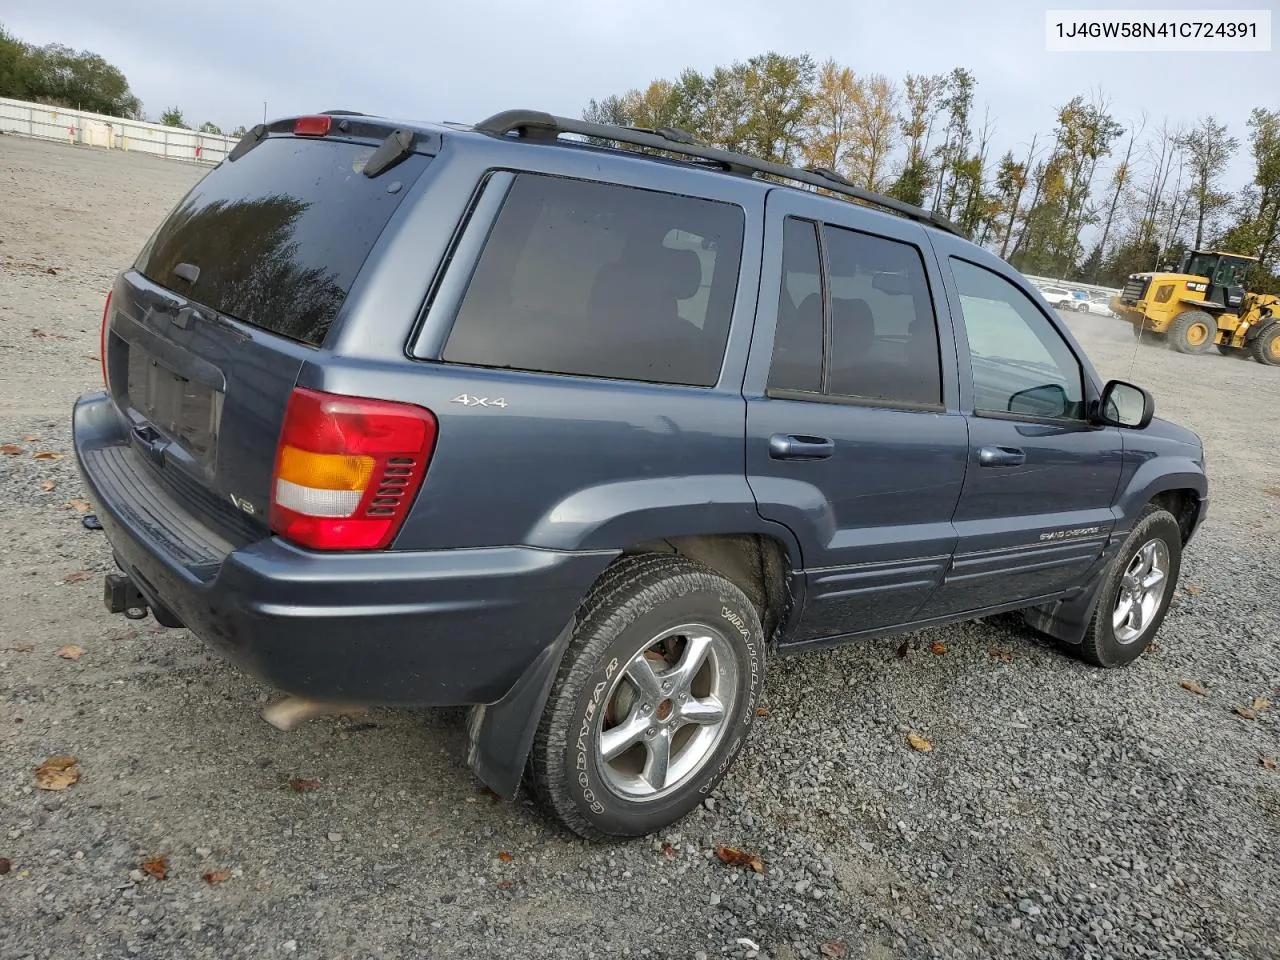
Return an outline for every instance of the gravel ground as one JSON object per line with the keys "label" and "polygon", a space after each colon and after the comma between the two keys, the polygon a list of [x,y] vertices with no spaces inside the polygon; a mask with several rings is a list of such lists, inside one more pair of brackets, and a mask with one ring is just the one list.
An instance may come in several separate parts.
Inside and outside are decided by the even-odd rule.
{"label": "gravel ground", "polygon": [[[1154,649],[1128,670],[1100,672],[1063,657],[1007,616],[884,641],[771,663],[763,715],[748,748],[707,806],[662,836],[614,846],[590,846],[560,833],[525,800],[497,803],[468,773],[459,711],[389,711],[313,721],[284,735],[258,717],[271,692],[239,674],[186,633],[104,615],[99,592],[110,559],[102,534],[84,528],[69,444],[68,409],[77,392],[97,386],[98,319],[107,282],[201,171],[178,163],[2,137],[0,152],[0,440],[23,450],[0,458],[0,605],[0,959],[86,957],[638,957],[1280,957],[1280,776],[1262,758],[1280,760],[1280,618],[1275,597],[1280,550],[1280,371],[1216,356],[1190,358],[1131,342],[1127,330],[1106,318],[1068,317],[1104,374],[1132,377],[1154,390],[1161,411],[1205,436],[1215,497],[1209,520],[1185,559],[1183,586]],[[56,754],[75,755],[81,779],[61,793],[35,789],[34,767]],[[735,845],[763,858],[763,875],[720,865],[715,845]],[[904,740],[911,731],[932,740],[932,753],[912,752]],[[1258,698],[1277,701],[1248,719],[1232,711]],[[166,856],[164,880],[143,870],[144,861]],[[58,655],[66,644],[82,648],[78,660]]]}

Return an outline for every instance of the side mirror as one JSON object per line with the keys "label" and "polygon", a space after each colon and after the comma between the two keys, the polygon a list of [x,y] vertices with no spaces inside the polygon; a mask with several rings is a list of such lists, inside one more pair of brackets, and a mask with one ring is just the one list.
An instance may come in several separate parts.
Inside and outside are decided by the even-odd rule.
{"label": "side mirror", "polygon": [[1113,380],[1105,384],[1098,404],[1095,421],[1105,425],[1137,429],[1145,428],[1154,417],[1154,399],[1148,391],[1128,382]]}
{"label": "side mirror", "polygon": [[1020,391],[1011,395],[1008,404],[1008,412],[1032,416],[1057,418],[1066,416],[1070,405],[1069,399],[1065,389],[1060,384],[1045,384]]}

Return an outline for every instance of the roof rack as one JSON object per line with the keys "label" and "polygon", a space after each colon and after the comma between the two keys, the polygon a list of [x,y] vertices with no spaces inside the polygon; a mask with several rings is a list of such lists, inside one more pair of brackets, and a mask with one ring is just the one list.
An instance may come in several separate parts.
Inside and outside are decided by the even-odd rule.
{"label": "roof rack", "polygon": [[554,142],[563,134],[572,134],[644,147],[712,162],[723,170],[750,175],[760,173],[825,189],[935,227],[957,236],[965,237],[964,232],[953,222],[940,214],[859,187],[843,176],[829,169],[817,167],[796,168],[705,145],[685,131],[668,128],[655,129],[603,124],[561,117],[539,111],[517,109],[499,112],[475,125],[476,131],[497,136],[517,135],[529,139]]}

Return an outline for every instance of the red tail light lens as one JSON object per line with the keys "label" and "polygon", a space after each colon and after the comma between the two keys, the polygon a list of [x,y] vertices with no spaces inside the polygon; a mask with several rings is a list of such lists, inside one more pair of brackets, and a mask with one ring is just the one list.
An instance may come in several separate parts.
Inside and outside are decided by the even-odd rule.
{"label": "red tail light lens", "polygon": [[113,291],[108,291],[104,307],[100,333],[100,359],[104,386],[109,387],[107,368],[107,337],[110,315],[110,310]]}
{"label": "red tail light lens", "polygon": [[437,438],[437,420],[429,410],[415,405],[330,394],[296,387],[289,400],[277,452],[270,508],[270,527],[274,533],[296,544],[319,550],[385,549],[397,534],[423,481]]}
{"label": "red tail light lens", "polygon": [[295,120],[293,132],[297,136],[326,136],[331,129],[332,117],[325,115],[299,117]]}

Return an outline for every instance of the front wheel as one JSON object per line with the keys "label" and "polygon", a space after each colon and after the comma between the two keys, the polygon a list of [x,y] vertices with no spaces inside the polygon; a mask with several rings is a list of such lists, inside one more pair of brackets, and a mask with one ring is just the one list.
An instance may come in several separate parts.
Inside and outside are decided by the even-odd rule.
{"label": "front wheel", "polygon": [[647,554],[620,559],[603,575],[581,609],[575,633],[555,681],[539,725],[529,763],[528,778],[542,805],[573,832],[593,840],[641,836],[669,825],[691,812],[723,777],[747,737],[762,688],[765,654],[764,636],[756,610],[738,587],[703,565],[671,555]]}
{"label": "front wheel", "polygon": [[1203,311],[1187,311],[1175,318],[1168,331],[1168,343],[1174,350],[1181,353],[1194,354],[1203,352],[1213,343],[1217,333],[1217,322],[1211,315]]}
{"label": "front wheel", "polygon": [[1173,596],[1179,573],[1182,547],[1181,531],[1175,518],[1168,511],[1154,505],[1149,505],[1123,544],[1099,589],[1098,603],[1083,642],[1076,650],[1081,658],[1096,666],[1107,668],[1127,665],[1140,656],[1161,625]]}

